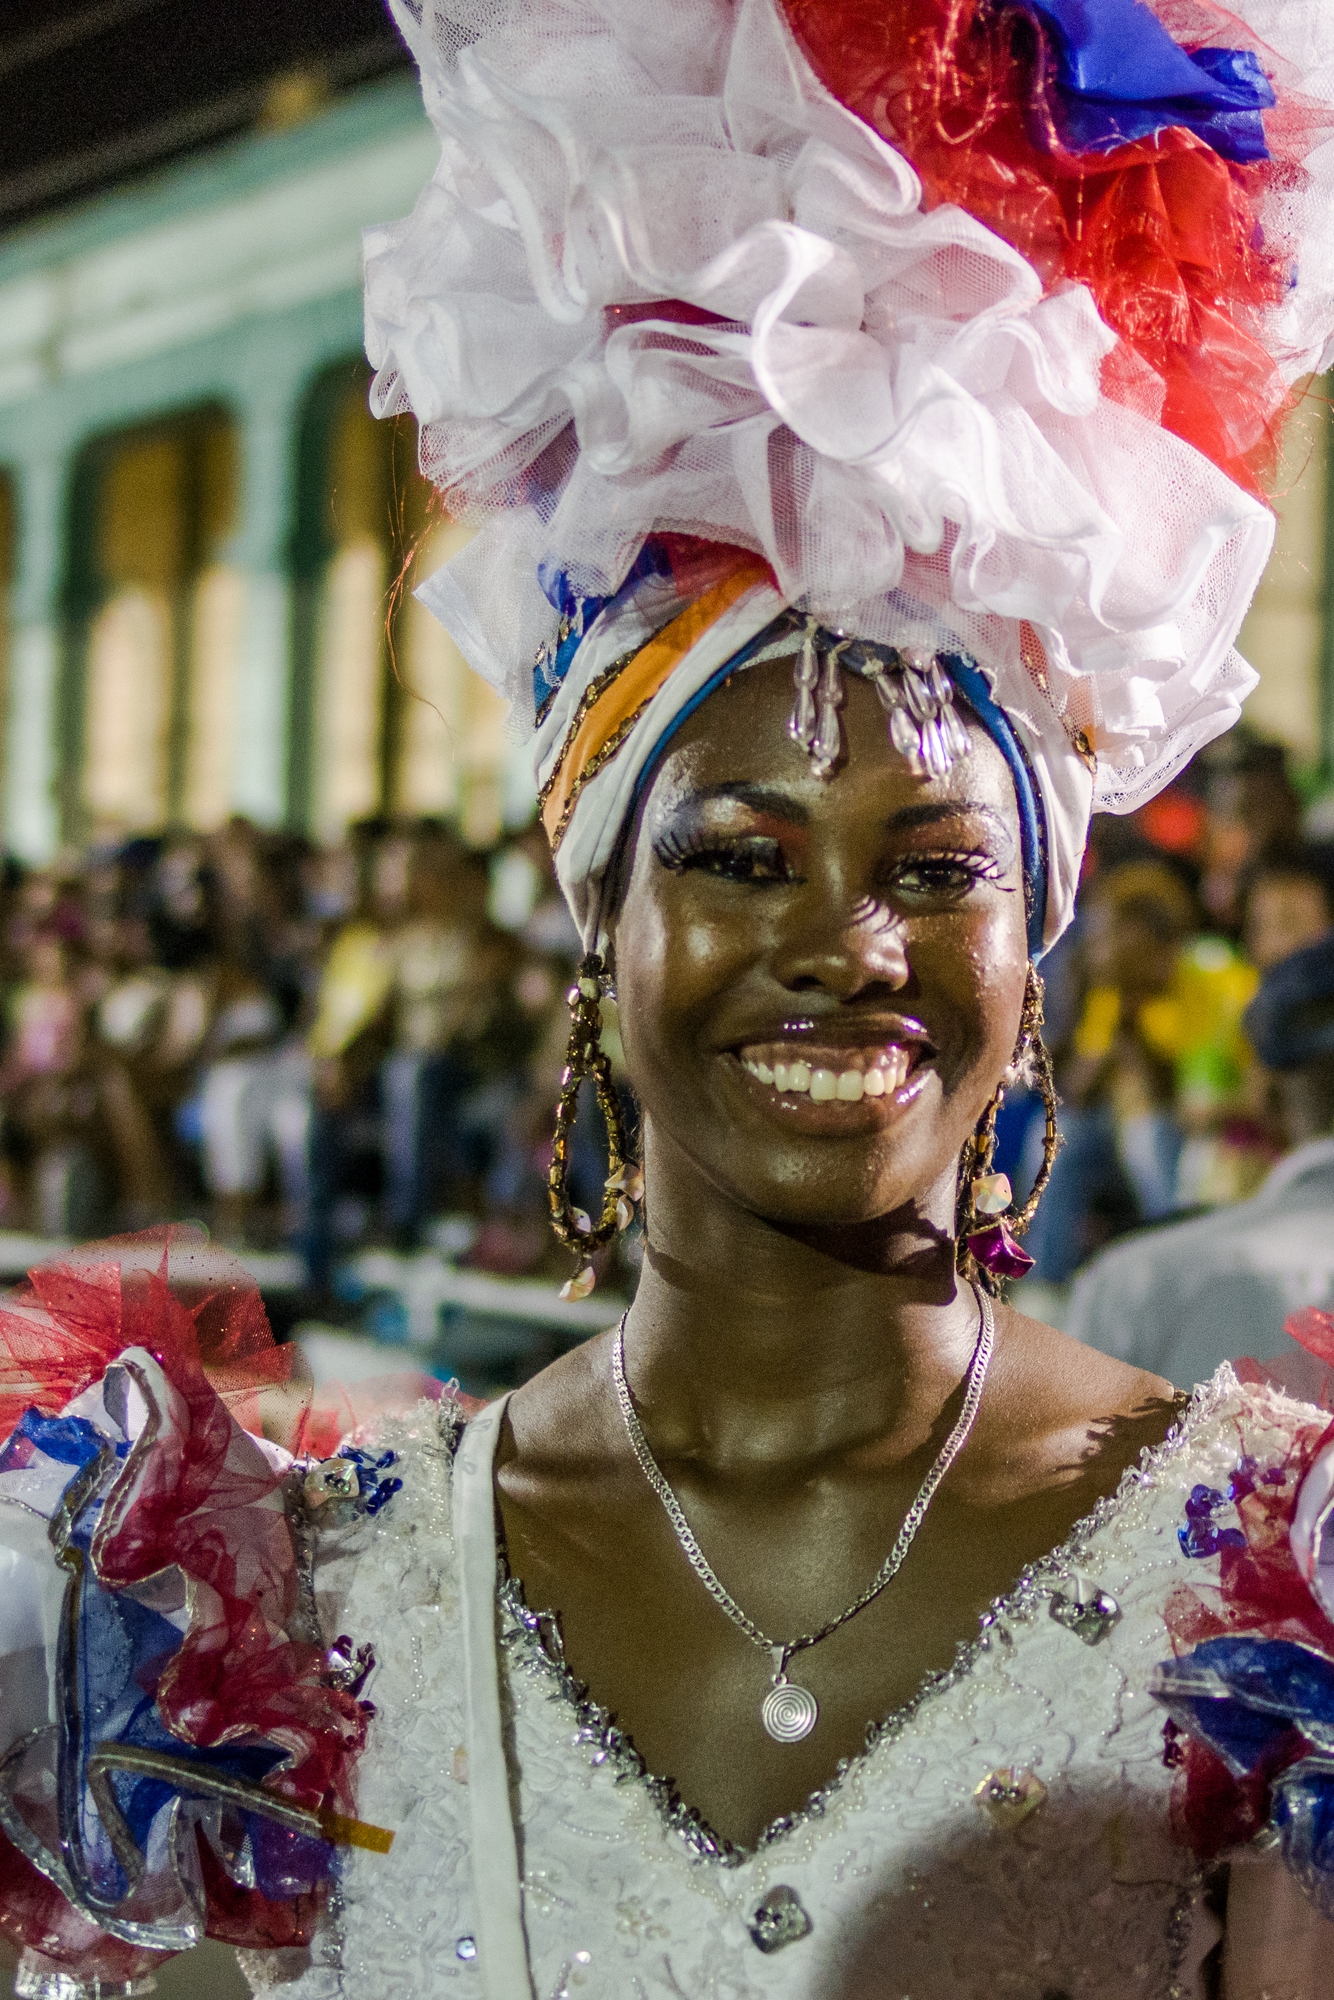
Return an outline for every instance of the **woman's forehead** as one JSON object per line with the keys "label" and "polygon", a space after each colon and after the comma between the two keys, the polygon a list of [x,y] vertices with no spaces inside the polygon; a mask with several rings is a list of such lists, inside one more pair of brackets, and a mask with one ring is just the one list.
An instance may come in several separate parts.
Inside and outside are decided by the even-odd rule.
{"label": "woman's forehead", "polygon": [[850,812],[896,813],[915,803],[978,803],[1017,833],[1018,813],[1013,780],[1001,752],[964,704],[958,708],[972,748],[941,779],[918,776],[890,741],[884,709],[871,685],[851,674],[845,677],[842,711],[843,756],[831,777],[817,777],[807,752],[793,739],[788,726],[794,701],[791,661],[769,661],[731,674],[682,724],[653,775],[647,803],[651,815],[674,808],[692,796],[719,797],[762,793],[771,810],[789,798],[801,820]]}

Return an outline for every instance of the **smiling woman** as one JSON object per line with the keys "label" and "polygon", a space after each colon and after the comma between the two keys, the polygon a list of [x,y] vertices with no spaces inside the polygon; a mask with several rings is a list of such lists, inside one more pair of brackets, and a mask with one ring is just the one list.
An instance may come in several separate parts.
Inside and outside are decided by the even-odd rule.
{"label": "smiling woman", "polygon": [[[423,594],[532,731],[537,803],[583,943],[550,1182],[553,1221],[592,1290],[597,1249],[641,1212],[644,1275],[622,1321],[479,1413],[453,1399],[365,1429],[322,1463],[258,1448],[169,1341],[146,1342],[25,1413],[0,1466],[87,1585],[158,1617],[119,1710],[72,1685],[0,1770],[0,1820],[69,1907],[67,1964],[97,1924],[117,1948],[168,1949],[194,1922],[248,1945],[252,1981],[297,2000],[477,1994],[502,2000],[1110,2000],[1329,1991],[1334,1595],[1325,1548],[1334,1472],[1325,1415],[1223,1371],[1183,1409],[1168,1385],[1083,1348],[1003,1302],[1044,1177],[1021,1206],[991,1161],[999,1102],[1021,1074],[1050,1094],[1038,961],[1070,920],[1090,811],[1137,805],[1233,719],[1252,677],[1231,647],[1273,529],[1255,489],[1283,404],[1334,328],[1326,239],[1334,42],[1318,0],[1175,6],[844,4],[548,0],[477,7],[401,7],[444,146],[439,172],[408,221],[368,239],[368,326],[380,413],[418,416],[423,464],[476,536]],[[611,1158],[599,1215],[572,1207],[564,1172],[581,1082],[607,1113]],[[627,1159],[599,1027],[614,990],[643,1159]],[[150,1500],[177,1566],[131,1569],[125,1545]],[[247,1598],[238,1543],[263,1534],[263,1579]],[[97,1317],[43,1279],[44,1311]],[[206,1436],[213,1470],[181,1499]]]}

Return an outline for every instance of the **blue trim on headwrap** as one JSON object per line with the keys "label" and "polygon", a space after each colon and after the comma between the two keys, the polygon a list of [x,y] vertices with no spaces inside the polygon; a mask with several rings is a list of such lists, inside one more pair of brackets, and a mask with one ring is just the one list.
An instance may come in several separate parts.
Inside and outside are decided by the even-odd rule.
{"label": "blue trim on headwrap", "polygon": [[667,747],[686,721],[717,688],[734,672],[748,664],[755,654],[772,641],[772,627],[766,627],[721,665],[667,723],[640,771],[625,818],[625,826],[631,824],[643,796]]}
{"label": "blue trim on headwrap", "polygon": [[942,653],[939,657],[954,686],[1002,754],[1011,773],[1018,807],[1030,959],[1036,964],[1043,955],[1048,892],[1046,828],[1040,793],[1023,747],[1003,709],[996,702],[984,674],[976,664],[961,655]]}
{"label": "blue trim on headwrap", "polygon": [[[938,656],[956,689],[1003,756],[1012,776],[1018,808],[1029,958],[1036,964],[1043,955],[1048,891],[1045,820],[1037,784],[1021,744],[1006,715],[995,700],[981,668],[962,655],[942,653]],[[628,828],[669,743],[688,719],[730,675],[745,665],[773,639],[771,626],[752,639],[713,673],[665,726],[639,774],[624,822]]]}
{"label": "blue trim on headwrap", "polygon": [[618,606],[645,577],[670,575],[670,561],[660,540],[652,535],[645,540],[627,574],[614,593],[582,597],[575,592],[566,572],[545,561],[538,567],[538,583],[560,619],[557,636],[540,650],[533,669],[534,710],[538,715],[563,682],[591,625],[608,606]]}

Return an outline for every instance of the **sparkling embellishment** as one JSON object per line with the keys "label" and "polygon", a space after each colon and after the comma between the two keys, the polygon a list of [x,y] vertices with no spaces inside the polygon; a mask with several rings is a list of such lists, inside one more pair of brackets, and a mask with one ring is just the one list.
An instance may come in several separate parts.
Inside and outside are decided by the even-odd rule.
{"label": "sparkling embellishment", "polygon": [[754,1942],[763,1953],[770,1954],[810,1934],[813,1928],[812,1920],[802,1905],[796,1891],[788,1885],[780,1884],[770,1889],[747,1921],[747,1927]]}
{"label": "sparkling embellishment", "polygon": [[1121,1616],[1121,1607],[1113,1596],[1086,1584],[1077,1577],[1074,1596],[1054,1592],[1050,1602],[1050,1616],[1059,1624],[1073,1633],[1088,1646],[1096,1645],[1104,1638]]}
{"label": "sparkling embellishment", "polygon": [[357,1697],[377,1665],[374,1650],[368,1642],[356,1648],[348,1635],[340,1634],[335,1639],[326,1656],[326,1665],[331,1684]]}
{"label": "sparkling embellishment", "polygon": [[560,1289],[559,1296],[562,1300],[573,1301],[581,1300],[590,1295],[596,1285],[596,1274],[592,1265],[587,1264],[574,1276],[565,1282]]}
{"label": "sparkling embellishment", "polygon": [[766,1732],[778,1743],[792,1743],[802,1740],[814,1730],[819,1714],[818,1702],[810,1691],[787,1680],[781,1674],[767,1693],[761,1706],[761,1719]]}
{"label": "sparkling embellishment", "polygon": [[456,1958],[466,1962],[475,1960],[477,1956],[477,1948],[475,1940],[471,1935],[464,1935],[457,1939],[455,1949]]}
{"label": "sparkling embellishment", "polygon": [[820,627],[815,619],[806,619],[794,665],[794,704],[788,727],[791,738],[810,756],[815,773],[824,779],[831,776],[843,751],[840,711],[844,703],[843,667],[872,682],[885,711],[891,741],[918,777],[943,778],[972,747],[954,704],[954,688],[940,657],[904,648],[876,646],[867,641],[847,639]]}
{"label": "sparkling embellishment", "polygon": [[1224,1548],[1246,1548],[1246,1537],[1238,1527],[1216,1527],[1213,1517],[1215,1513],[1235,1504],[1234,1479],[1226,1492],[1200,1484],[1194,1486],[1185,1503],[1186,1524],[1178,1529],[1178,1540],[1184,1554],[1190,1558],[1203,1559],[1211,1557]]}
{"label": "sparkling embellishment", "polygon": [[1013,1198],[1012,1189],[1008,1176],[1000,1172],[977,1175],[972,1184],[973,1207],[981,1214],[1000,1216],[1011,1206]]}
{"label": "sparkling embellishment", "polygon": [[818,727],[814,740],[808,747],[815,773],[823,779],[831,776],[842,750],[842,733],[839,712],[844,704],[845,696],[839,666],[840,646],[835,646],[826,653],[817,697],[818,709]]}
{"label": "sparkling embellishment", "polygon": [[808,621],[802,644],[794,669],[795,701],[793,713],[789,723],[789,732],[794,741],[810,754],[814,743],[817,722],[815,696],[819,675],[819,665],[816,649],[817,627],[814,621]]}
{"label": "sparkling embellishment", "polygon": [[1016,1827],[1043,1803],[1047,1795],[1047,1788],[1030,1768],[998,1767],[988,1774],[975,1789],[974,1799],[996,1827],[1006,1830]]}
{"label": "sparkling embellishment", "polygon": [[318,1507],[332,1500],[344,1500],[358,1497],[359,1485],[356,1465],[348,1459],[334,1458],[316,1465],[307,1473],[303,1485],[304,1496],[311,1506]]}

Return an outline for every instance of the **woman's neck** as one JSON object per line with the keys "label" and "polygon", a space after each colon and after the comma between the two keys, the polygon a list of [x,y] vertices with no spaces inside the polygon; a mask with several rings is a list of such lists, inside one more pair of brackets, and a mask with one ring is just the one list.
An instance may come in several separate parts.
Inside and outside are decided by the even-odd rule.
{"label": "woman's neck", "polygon": [[650,1154],[648,1248],[625,1339],[629,1380],[660,1451],[724,1470],[748,1463],[799,1462],[867,1451],[889,1461],[915,1450],[967,1367],[979,1329],[975,1297],[956,1279],[953,1242],[946,1220],[954,1198],[951,1181],[922,1204],[864,1225],[800,1231],[759,1218],[704,1181],[667,1143],[670,1156]]}

